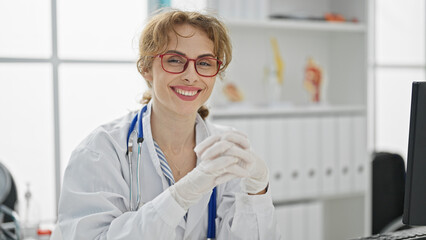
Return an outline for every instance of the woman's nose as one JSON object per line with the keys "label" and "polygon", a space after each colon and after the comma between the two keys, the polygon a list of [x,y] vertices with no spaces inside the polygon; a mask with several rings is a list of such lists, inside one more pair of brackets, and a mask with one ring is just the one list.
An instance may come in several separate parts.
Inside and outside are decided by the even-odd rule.
{"label": "woman's nose", "polygon": [[183,74],[183,76],[185,81],[192,84],[194,82],[198,80],[199,76],[196,70],[195,66],[196,65],[192,63],[194,62],[189,62],[187,67]]}

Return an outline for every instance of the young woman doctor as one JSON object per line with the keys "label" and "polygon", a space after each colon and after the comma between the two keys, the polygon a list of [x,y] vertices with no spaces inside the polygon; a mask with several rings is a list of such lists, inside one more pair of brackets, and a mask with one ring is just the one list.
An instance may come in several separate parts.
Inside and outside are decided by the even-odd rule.
{"label": "young woman doctor", "polygon": [[264,162],[251,151],[249,141],[245,135],[230,128],[217,126],[205,120],[208,111],[203,105],[210,97],[217,75],[223,72],[231,60],[231,46],[229,37],[223,24],[214,17],[198,13],[170,10],[155,15],[146,26],[140,39],[140,57],[138,61],[138,68],[150,87],[150,93],[144,96],[145,107],[137,113],[132,113],[96,129],[74,150],[65,173],[59,206],[59,225],[64,239],[204,239],[208,238],[227,239],[278,239],[271,196],[268,190],[268,170]]}

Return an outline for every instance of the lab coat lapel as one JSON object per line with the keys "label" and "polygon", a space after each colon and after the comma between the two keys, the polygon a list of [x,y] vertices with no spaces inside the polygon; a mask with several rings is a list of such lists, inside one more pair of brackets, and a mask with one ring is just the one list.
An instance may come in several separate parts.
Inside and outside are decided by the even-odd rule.
{"label": "lab coat lapel", "polygon": [[[200,221],[203,222],[202,217],[208,218],[208,205],[212,191],[210,191],[204,195],[197,204],[196,204],[189,209],[188,214],[187,223],[185,233],[185,240]],[[196,143],[197,145],[209,136],[210,134],[209,128],[207,127],[206,123],[199,114],[197,114],[196,123]],[[197,166],[201,160],[197,158]],[[206,228],[207,230],[207,225]]]}
{"label": "lab coat lapel", "polygon": [[169,186],[167,181],[161,169],[160,164],[157,153],[156,153],[153,140],[151,128],[151,123],[150,118],[151,120],[152,105],[152,101],[149,101],[147,109],[146,114],[143,118],[144,138],[144,142],[145,140],[148,148],[150,158],[158,175],[161,177],[162,181],[163,190],[167,189]]}
{"label": "lab coat lapel", "polygon": [[197,225],[198,224],[203,221],[202,217],[206,218],[207,220],[208,214],[208,205],[212,191],[210,191],[202,197],[200,201],[196,204],[191,207],[188,212],[188,215],[184,239],[190,235],[192,231]]}

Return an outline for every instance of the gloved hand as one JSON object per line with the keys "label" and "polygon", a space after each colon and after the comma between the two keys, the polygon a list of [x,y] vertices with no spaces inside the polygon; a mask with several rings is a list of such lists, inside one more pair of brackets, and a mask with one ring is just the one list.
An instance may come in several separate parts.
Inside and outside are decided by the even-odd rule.
{"label": "gloved hand", "polygon": [[231,154],[224,154],[229,150],[235,146],[235,144],[229,141],[222,139],[222,135],[216,135],[208,138],[195,147],[194,151],[201,160],[200,164],[185,176],[169,188],[170,193],[179,204],[181,206],[186,210],[192,205],[199,201],[204,194],[211,190],[216,186],[234,178],[241,178],[249,176],[248,171],[243,167],[250,164],[250,162],[244,162],[251,159],[245,159],[241,160]]}
{"label": "gloved hand", "polygon": [[[246,135],[236,131],[232,131],[223,136],[222,139],[236,144],[236,146],[230,148],[224,155],[226,156],[230,155],[238,158],[242,160],[240,163],[241,166],[249,171],[249,176],[242,180],[243,190],[248,193],[253,194],[259,193],[267,187],[269,179],[269,171],[267,167],[265,162],[261,159],[252,151],[251,152],[249,141]],[[243,165],[247,163],[250,165]]]}

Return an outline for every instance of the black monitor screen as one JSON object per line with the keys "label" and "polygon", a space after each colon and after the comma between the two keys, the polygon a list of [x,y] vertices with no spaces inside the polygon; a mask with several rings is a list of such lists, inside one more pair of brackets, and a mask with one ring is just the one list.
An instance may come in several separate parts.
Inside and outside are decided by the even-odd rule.
{"label": "black monitor screen", "polygon": [[426,82],[413,82],[412,89],[412,96],[411,107],[410,124],[408,150],[407,163],[407,169],[405,193],[403,223],[409,225],[426,225]]}

